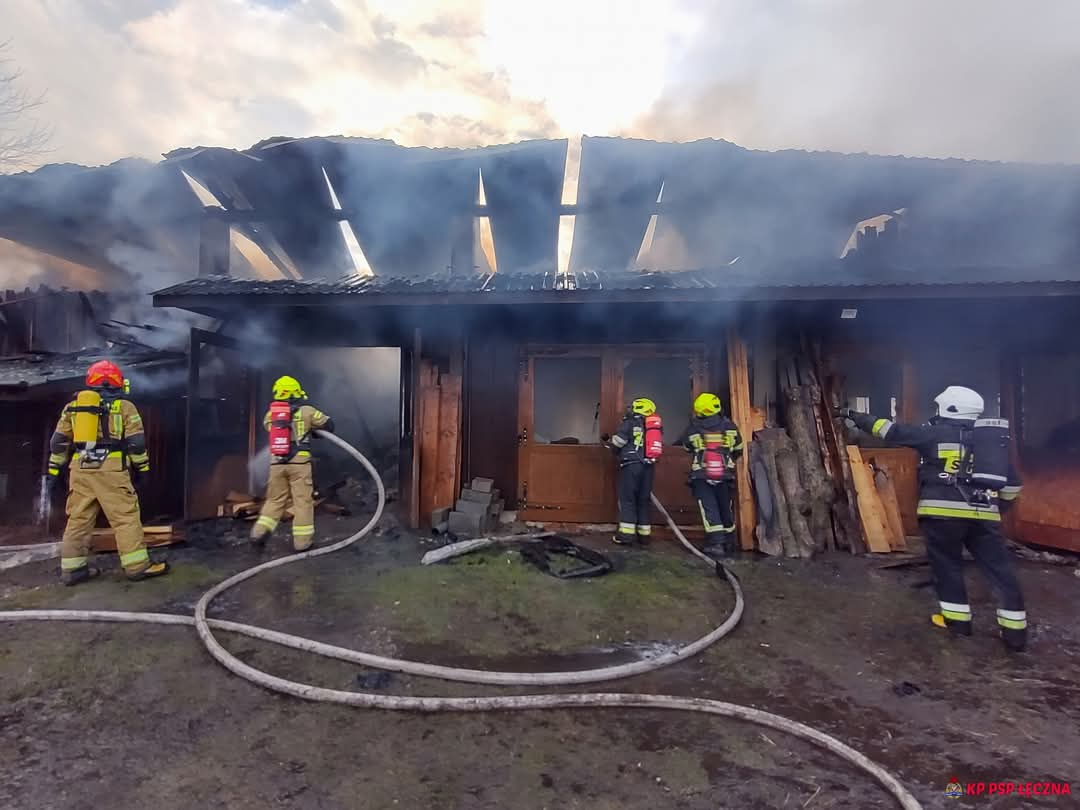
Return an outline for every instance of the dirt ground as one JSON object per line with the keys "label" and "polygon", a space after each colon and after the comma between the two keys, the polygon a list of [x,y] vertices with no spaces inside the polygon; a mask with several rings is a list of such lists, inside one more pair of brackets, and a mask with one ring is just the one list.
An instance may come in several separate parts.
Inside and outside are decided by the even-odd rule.
{"label": "dirt ground", "polygon": [[[437,808],[449,810],[671,808],[889,808],[895,804],[874,781],[825,752],[783,734],[725,719],[638,709],[444,715],[402,714],[311,704],[270,694],[229,674],[210,659],[188,627],[6,623],[0,634],[0,808]],[[742,558],[732,564],[746,591],[746,614],[734,633],[695,660],[655,673],[595,689],[712,697],[759,707],[805,722],[845,741],[895,773],[927,807],[1080,807],[1080,578],[1069,568],[1019,562],[1033,624],[1031,652],[1010,657],[993,634],[993,605],[984,583],[971,571],[978,635],[954,641],[927,623],[933,605],[925,568],[881,571],[877,561],[834,555],[810,562]],[[578,668],[633,659],[694,639],[722,621],[734,602],[728,585],[673,545],[656,541],[648,551],[611,550],[617,571],[597,580],[561,580],[538,572],[513,552],[491,552],[424,569],[416,563],[429,544],[389,528],[345,552],[263,574],[217,601],[213,614],[379,653],[449,664],[520,670]],[[168,552],[176,571],[164,579],[129,585],[114,571],[87,585],[67,590],[55,584],[54,563],[36,563],[0,573],[0,608],[104,608],[189,613],[200,592],[229,574],[286,549],[284,539],[263,555],[229,543],[211,530]],[[372,672],[237,637],[221,638],[243,660],[273,673],[334,688],[423,695],[510,694],[537,690],[477,688]],[[1073,797],[945,799],[944,788],[952,776],[962,781],[1072,781]],[[345,536],[360,519],[336,519],[320,525],[325,538]]]}

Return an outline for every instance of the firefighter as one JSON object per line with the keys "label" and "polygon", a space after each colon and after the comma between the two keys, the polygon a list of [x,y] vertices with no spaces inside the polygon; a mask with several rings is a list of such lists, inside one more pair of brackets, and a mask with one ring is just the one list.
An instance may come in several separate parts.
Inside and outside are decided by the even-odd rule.
{"label": "firefighter", "polygon": [[619,466],[617,483],[618,491],[619,523],[614,542],[621,545],[631,545],[637,542],[646,543],[651,535],[651,499],[655,470],[655,463],[662,451],[662,424],[653,400],[638,397],[628,408],[616,433],[607,442],[617,457]]}
{"label": "firefighter", "polygon": [[264,426],[270,434],[271,460],[266,498],[251,534],[252,543],[261,548],[276,528],[291,500],[293,516],[292,537],[294,550],[301,552],[310,548],[314,540],[314,505],[310,442],[314,428],[333,433],[334,427],[332,419],[308,403],[306,394],[297,380],[290,376],[282,376],[273,384],[274,401],[264,418]]}
{"label": "firefighter", "polygon": [[75,459],[70,468],[66,511],[68,519],[61,545],[61,579],[68,587],[85,582],[100,573],[88,561],[91,539],[99,511],[103,511],[114,532],[120,562],[128,578],[137,581],[166,574],[168,563],[152,561],[145,546],[138,496],[133,485],[132,470],[139,475],[148,474],[150,466],[142,420],[135,406],[124,397],[129,388],[120,369],[111,361],[103,360],[92,364],[86,372],[86,389],[64,408],[50,441],[48,480],[52,488],[74,449]]}
{"label": "firefighter", "polygon": [[[934,624],[966,637],[972,633],[972,613],[964,583],[962,553],[966,547],[992,584],[998,600],[997,618],[1002,640],[1011,651],[1023,651],[1026,646],[1027,625],[1023,594],[1012,567],[1001,527],[1001,511],[1011,505],[1021,491],[1020,480],[1008,457],[1007,442],[997,442],[1000,449],[999,468],[993,475],[970,472],[979,465],[979,455],[991,455],[972,452],[977,421],[985,408],[981,395],[967,387],[949,386],[935,398],[936,415],[927,425],[907,425],[844,409],[840,413],[862,430],[891,443],[913,447],[920,452],[918,516],[920,527],[924,533],[941,611],[931,617]],[[987,488],[975,482],[998,481]]]}
{"label": "firefighter", "polygon": [[700,510],[706,539],[703,551],[713,557],[726,556],[734,552],[733,539],[735,525],[732,507],[732,487],[735,461],[744,451],[743,441],[734,422],[723,415],[721,402],[717,394],[701,393],[693,403],[694,416],[690,424],[676,443],[691,453],[689,485]]}

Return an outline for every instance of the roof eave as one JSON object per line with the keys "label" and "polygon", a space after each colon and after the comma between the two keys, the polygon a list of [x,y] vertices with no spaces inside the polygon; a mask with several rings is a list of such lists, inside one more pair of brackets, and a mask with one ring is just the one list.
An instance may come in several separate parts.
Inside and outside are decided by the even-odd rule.
{"label": "roof eave", "polygon": [[159,308],[172,307],[209,315],[251,308],[340,307],[386,308],[456,306],[460,307],[642,303],[685,303],[705,300],[735,302],[779,302],[846,300],[992,298],[1080,296],[1080,281],[1045,282],[1011,282],[989,283],[787,286],[727,286],[714,288],[589,290],[537,290],[514,292],[411,293],[386,293],[370,292],[361,294],[305,293],[249,293],[233,294],[167,293],[154,295],[153,304]]}

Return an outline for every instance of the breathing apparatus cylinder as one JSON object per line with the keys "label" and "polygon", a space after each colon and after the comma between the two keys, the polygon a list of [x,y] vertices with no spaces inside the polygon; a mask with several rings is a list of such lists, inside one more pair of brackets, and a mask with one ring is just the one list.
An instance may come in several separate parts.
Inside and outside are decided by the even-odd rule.
{"label": "breathing apparatus cylinder", "polygon": [[662,421],[660,416],[655,413],[645,417],[644,422],[644,458],[649,461],[654,461],[660,458],[663,451],[662,428]]}
{"label": "breathing apparatus cylinder", "polygon": [[288,401],[275,401],[270,404],[269,448],[272,455],[278,457],[287,457],[291,455],[292,447],[292,407]]}
{"label": "breathing apparatus cylinder", "polygon": [[83,390],[77,394],[72,426],[74,442],[82,449],[93,451],[98,440],[101,422],[101,414],[102,398],[99,392],[94,390]]}
{"label": "breathing apparatus cylinder", "polygon": [[966,466],[967,483],[983,489],[998,490],[1007,485],[1010,459],[1009,454],[1010,433],[1008,419],[984,418],[976,420],[967,442],[969,462]]}

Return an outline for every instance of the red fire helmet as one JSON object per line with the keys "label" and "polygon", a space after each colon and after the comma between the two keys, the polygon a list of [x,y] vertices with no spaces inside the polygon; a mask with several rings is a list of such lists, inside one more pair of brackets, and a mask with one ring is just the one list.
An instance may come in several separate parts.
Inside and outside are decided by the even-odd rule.
{"label": "red fire helmet", "polygon": [[91,387],[100,387],[105,386],[119,389],[123,388],[124,380],[122,372],[116,364],[107,360],[102,360],[94,363],[88,368],[86,375],[86,384]]}

